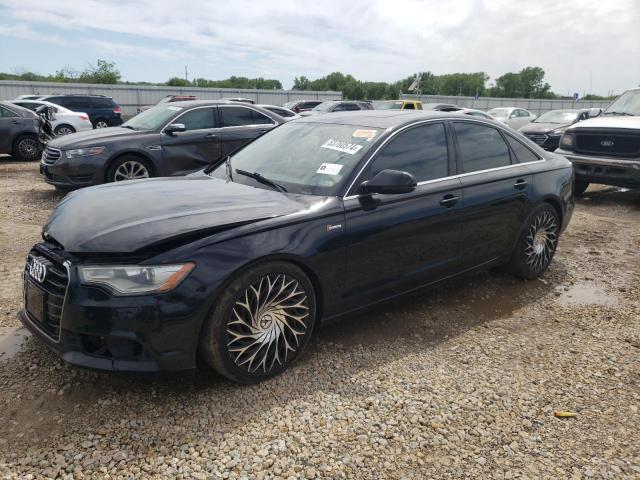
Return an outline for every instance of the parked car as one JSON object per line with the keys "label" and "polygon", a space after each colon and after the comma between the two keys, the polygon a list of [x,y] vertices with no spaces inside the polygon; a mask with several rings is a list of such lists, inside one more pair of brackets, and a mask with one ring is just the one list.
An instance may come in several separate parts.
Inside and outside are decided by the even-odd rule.
{"label": "parked car", "polygon": [[574,124],[566,129],[560,140],[560,147],[555,151],[567,157],[573,164],[575,175],[574,191],[576,195],[582,194],[588,187],[590,182],[636,189],[640,189],[640,88],[635,88],[625,92],[607,107],[602,116]]}
{"label": "parked car", "polygon": [[362,101],[327,101],[321,103],[312,109],[300,113],[301,116],[314,115],[347,111],[368,110],[374,109],[370,103]]}
{"label": "parked car", "polygon": [[267,131],[284,122],[281,117],[257,106],[219,101],[190,101],[160,104],[135,116],[120,127],[78,133],[72,136],[58,138],[50,142],[44,152],[41,163],[41,171],[46,182],[60,189],[72,189],[109,182],[170,175],[184,175],[220,161],[239,148]]}
{"label": "parked car", "polygon": [[[545,112],[531,122],[526,124],[519,129],[520,132],[545,149],[552,151],[558,148],[560,138],[566,129],[573,124],[590,118],[590,109],[562,109]],[[598,109],[592,109],[597,111]]]}
{"label": "parked car", "polygon": [[298,114],[304,111],[307,111],[312,109],[318,105],[322,103],[322,101],[306,100],[298,100],[296,101],[291,101],[284,104],[283,107],[291,110]]}
{"label": "parked car", "polygon": [[263,104],[259,106],[268,110],[282,117],[286,121],[294,120],[295,119],[300,118],[300,116],[291,110],[279,106],[273,105],[265,105]]}
{"label": "parked car", "polygon": [[[197,100],[197,97],[192,95],[167,95],[158,101],[155,105],[161,104],[164,103],[168,103],[180,101],[186,101]],[[154,105],[146,105],[138,108],[137,111],[139,113],[148,109],[154,106]]]}
{"label": "parked car", "polygon": [[569,222],[573,210],[571,165],[564,157],[545,151],[504,126],[456,114],[376,111],[336,113],[288,122],[246,146],[222,164],[187,177],[141,180],[85,189],[70,194],[56,207],[43,229],[45,239],[30,251],[24,273],[25,307],[19,315],[25,326],[70,364],[103,369],[149,371],[190,369],[199,357],[223,375],[237,382],[253,383],[281,372],[301,355],[316,326],[356,310],[456,276],[505,264],[515,276],[530,279],[540,276],[551,263],[561,233]]}
{"label": "parked car", "polygon": [[466,108],[462,108],[458,110],[456,110],[456,112],[475,117],[481,118],[487,120],[495,120],[492,116],[487,113],[483,111],[474,109]]}
{"label": "parked car", "polygon": [[101,95],[73,95],[53,95],[40,97],[40,100],[43,100],[60,105],[72,111],[80,112],[84,112],[88,114],[94,128],[104,128],[112,126],[117,126],[122,124],[122,112],[121,108],[112,98]]}
{"label": "parked car", "polygon": [[30,161],[39,159],[42,152],[42,147],[38,139],[40,124],[40,118],[32,111],[11,103],[0,101],[0,153],[10,154],[19,161]]}
{"label": "parked car", "polygon": [[35,111],[39,106],[48,106],[52,108],[55,114],[54,118],[50,120],[53,129],[53,133],[57,136],[61,136],[80,131],[92,130],[93,126],[87,114],[83,112],[75,112],[47,101],[37,100],[15,100],[10,103]]}
{"label": "parked car", "polygon": [[456,105],[443,103],[423,103],[422,105],[424,110],[429,110],[447,112],[452,112],[461,110],[462,108]]}
{"label": "parked car", "polygon": [[498,121],[507,125],[516,130],[535,119],[536,115],[522,108],[504,108],[494,108],[487,111],[488,114]]}
{"label": "parked car", "polygon": [[422,103],[417,100],[389,100],[385,101],[377,101],[373,103],[373,108],[377,110],[422,110]]}

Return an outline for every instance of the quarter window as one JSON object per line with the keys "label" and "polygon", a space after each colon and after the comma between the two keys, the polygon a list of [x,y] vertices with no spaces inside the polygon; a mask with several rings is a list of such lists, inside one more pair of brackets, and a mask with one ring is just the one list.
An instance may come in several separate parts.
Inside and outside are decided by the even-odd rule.
{"label": "quarter window", "polygon": [[455,123],[454,125],[460,154],[462,163],[462,172],[466,173],[490,169],[510,165],[511,161],[508,147],[498,130],[486,126],[469,123]]}
{"label": "quarter window", "polygon": [[175,120],[175,123],[180,123],[184,124],[187,131],[215,128],[213,108],[197,108],[183,114]]}
{"label": "quarter window", "polygon": [[225,107],[220,108],[223,121],[223,126],[227,127],[240,126],[245,126],[265,124],[273,124],[273,121],[268,117],[252,109],[243,107]]}
{"label": "quarter window", "polygon": [[508,135],[505,135],[510,146],[515,154],[516,158],[519,163],[523,163],[536,161],[540,159],[537,155],[533,153],[530,149],[517,140]]}
{"label": "quarter window", "polygon": [[405,171],[413,175],[417,182],[432,180],[448,176],[448,155],[447,140],[443,124],[438,123],[415,127],[401,133],[391,140],[377,155],[365,174],[365,178],[371,178],[381,171],[387,169]]}

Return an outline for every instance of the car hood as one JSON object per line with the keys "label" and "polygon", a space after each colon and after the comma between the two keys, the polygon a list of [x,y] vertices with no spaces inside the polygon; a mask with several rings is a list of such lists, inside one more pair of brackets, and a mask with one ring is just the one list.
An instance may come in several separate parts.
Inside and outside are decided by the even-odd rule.
{"label": "car hood", "polygon": [[567,128],[569,124],[547,123],[542,123],[530,122],[524,126],[519,129],[520,132],[525,133],[546,133],[554,130]]}
{"label": "car hood", "polygon": [[571,130],[575,130],[585,128],[599,128],[628,129],[640,129],[640,116],[599,116],[599,117],[583,121],[576,124],[571,127]]}
{"label": "car hood", "polygon": [[43,230],[43,238],[55,240],[71,253],[129,253],[180,237],[190,236],[198,232],[214,232],[266,219],[300,212],[311,208],[315,203],[326,201],[326,197],[290,194],[229,182],[203,175],[185,177],[148,179],[90,187],[68,194],[53,211]]}
{"label": "car hood", "polygon": [[108,127],[110,128],[95,129],[81,132],[77,132],[73,134],[56,138],[47,144],[52,147],[63,150],[75,148],[80,148],[88,146],[94,146],[98,144],[106,144],[133,138],[150,132],[146,131],[135,131],[127,128],[117,127]]}

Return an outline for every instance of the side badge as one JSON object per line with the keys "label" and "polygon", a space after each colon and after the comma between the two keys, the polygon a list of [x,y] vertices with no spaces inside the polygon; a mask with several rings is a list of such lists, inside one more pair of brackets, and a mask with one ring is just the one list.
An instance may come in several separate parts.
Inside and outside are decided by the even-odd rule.
{"label": "side badge", "polygon": [[327,233],[328,232],[329,232],[340,229],[342,228],[342,224],[327,224],[325,228]]}

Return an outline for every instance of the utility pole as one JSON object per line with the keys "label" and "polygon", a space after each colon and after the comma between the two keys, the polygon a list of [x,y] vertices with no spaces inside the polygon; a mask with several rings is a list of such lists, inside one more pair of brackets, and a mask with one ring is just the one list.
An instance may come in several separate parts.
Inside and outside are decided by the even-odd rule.
{"label": "utility pole", "polygon": [[185,67],[185,80],[188,81],[188,69],[186,64]]}

